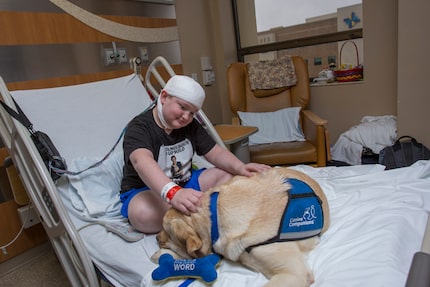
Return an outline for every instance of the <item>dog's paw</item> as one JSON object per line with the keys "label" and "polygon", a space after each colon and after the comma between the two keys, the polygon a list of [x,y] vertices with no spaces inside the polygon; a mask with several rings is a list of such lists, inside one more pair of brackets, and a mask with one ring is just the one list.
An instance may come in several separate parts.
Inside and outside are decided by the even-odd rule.
{"label": "dog's paw", "polygon": [[159,258],[164,254],[168,254],[172,256],[172,257],[176,259],[179,258],[177,254],[171,250],[169,249],[160,248],[160,249],[155,252],[150,258],[153,263],[158,264],[159,264]]}

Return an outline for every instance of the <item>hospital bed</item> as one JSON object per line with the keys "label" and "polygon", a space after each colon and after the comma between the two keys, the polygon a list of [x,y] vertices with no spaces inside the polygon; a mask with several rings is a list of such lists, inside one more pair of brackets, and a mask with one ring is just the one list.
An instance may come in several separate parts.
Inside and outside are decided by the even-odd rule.
{"label": "hospital bed", "polygon": [[[385,171],[382,165],[370,165],[316,168],[304,165],[290,167],[305,172],[319,182],[327,196],[331,211],[331,226],[321,238],[320,244],[309,255],[307,260],[315,275],[314,287],[353,286],[424,286],[427,274],[428,266],[422,265],[430,250],[426,230],[430,208],[430,161],[420,161],[409,167]],[[157,282],[152,281],[151,273],[158,266],[149,259],[158,248],[154,235],[146,235],[139,241],[129,242],[104,228],[105,221],[125,224],[119,213],[120,206],[118,194],[123,162],[121,142],[103,163],[81,174],[64,176],[54,182],[30,138],[27,129],[0,108],[0,131],[2,140],[19,172],[28,194],[39,215],[59,260],[73,286],[99,286],[106,283],[116,286],[178,286],[185,280],[179,279]],[[149,81],[155,78],[162,87],[166,80],[157,72],[159,65],[154,61],[149,68],[144,87],[139,75],[133,74],[112,79],[62,87],[26,90],[9,91],[4,82],[0,80],[0,90],[3,101],[14,108],[13,97],[33,123],[35,129],[47,132],[72,171],[82,170],[100,160],[112,148],[130,119],[144,110],[153,102],[147,90],[156,95],[157,91]],[[218,277],[213,286],[246,287],[261,286],[268,280],[262,275],[235,263],[223,259],[217,268]],[[203,113],[197,116],[219,143],[224,145]],[[196,279],[191,286],[206,286],[202,281]],[[417,252],[415,268],[410,272],[411,262]],[[196,158],[196,165],[205,165],[204,160]],[[156,59],[166,65],[166,60]],[[174,74],[167,66],[170,75]]]}

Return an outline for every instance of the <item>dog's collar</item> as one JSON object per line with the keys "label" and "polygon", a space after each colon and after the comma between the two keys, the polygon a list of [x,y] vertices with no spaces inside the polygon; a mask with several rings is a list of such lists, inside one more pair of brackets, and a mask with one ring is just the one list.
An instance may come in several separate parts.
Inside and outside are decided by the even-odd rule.
{"label": "dog's collar", "polygon": [[209,208],[211,215],[210,214],[211,224],[211,238],[212,244],[213,246],[218,239],[219,237],[218,225],[218,221],[217,204],[219,193],[220,192],[216,191],[211,194],[210,199],[210,203]]}

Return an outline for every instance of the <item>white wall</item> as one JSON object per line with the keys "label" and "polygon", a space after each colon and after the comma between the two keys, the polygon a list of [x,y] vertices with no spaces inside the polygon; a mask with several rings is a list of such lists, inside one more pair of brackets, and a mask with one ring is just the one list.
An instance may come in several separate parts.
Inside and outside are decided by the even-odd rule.
{"label": "white wall", "polygon": [[430,60],[429,56],[430,48],[430,43],[428,17],[428,11],[430,11],[430,1],[426,0],[399,0],[398,43],[398,131],[399,135],[411,135],[430,148],[430,94],[428,84],[430,80]]}
{"label": "white wall", "polygon": [[331,143],[334,144],[340,134],[358,123],[363,116],[397,115],[397,109],[397,1],[393,0],[363,0],[363,38],[365,63],[364,64],[364,81],[360,83],[349,83],[341,85],[322,87],[311,87],[312,99],[310,108],[327,120],[331,138]]}

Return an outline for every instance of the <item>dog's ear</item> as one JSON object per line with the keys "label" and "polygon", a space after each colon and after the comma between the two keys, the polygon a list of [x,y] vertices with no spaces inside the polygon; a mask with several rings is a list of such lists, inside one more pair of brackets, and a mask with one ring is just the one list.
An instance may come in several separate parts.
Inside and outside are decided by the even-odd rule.
{"label": "dog's ear", "polygon": [[168,242],[169,238],[169,237],[166,231],[165,230],[161,230],[156,237],[158,245],[159,243],[160,248],[162,248],[166,247],[166,243]]}
{"label": "dog's ear", "polygon": [[193,228],[182,218],[176,218],[169,221],[169,223],[165,225],[165,229],[170,236],[176,238],[177,244],[180,244],[184,251],[192,257],[197,258],[201,254],[197,252],[202,248],[203,244],[200,238]]}
{"label": "dog's ear", "polygon": [[194,236],[190,236],[186,239],[186,243],[187,253],[191,255],[192,257],[197,258],[201,255],[200,254],[198,251],[202,248],[202,244],[203,246],[201,239],[195,234]]}

